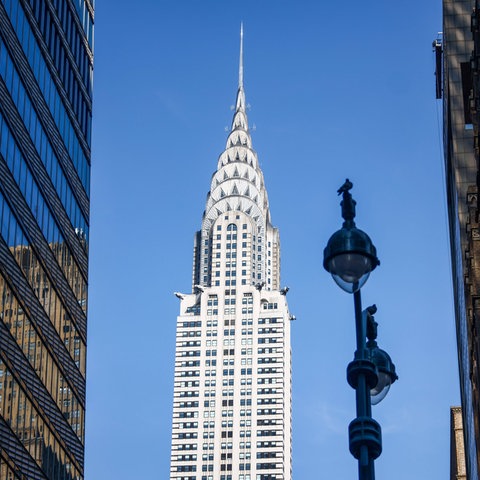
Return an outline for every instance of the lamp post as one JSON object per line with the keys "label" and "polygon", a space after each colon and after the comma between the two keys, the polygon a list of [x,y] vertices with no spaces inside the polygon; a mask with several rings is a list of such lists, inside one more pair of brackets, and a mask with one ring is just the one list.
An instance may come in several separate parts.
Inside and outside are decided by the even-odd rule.
{"label": "lamp post", "polygon": [[360,290],[373,270],[380,264],[376,254],[376,249],[368,235],[356,227],[354,220],[356,203],[349,192],[354,185],[347,179],[337,192],[343,196],[341,205],[344,222],[341,229],[331,236],[324,251],[324,267],[332,276],[337,284],[346,292],[353,293],[356,331],[356,349],[353,361],[347,366],[347,381],[356,391],[356,418],[349,424],[349,450],[358,461],[359,480],[374,480],[374,461],[382,452],[381,427],[372,417],[371,406],[380,402],[386,395],[391,385],[397,378],[394,365],[389,355],[377,346],[377,323],[374,318],[377,308],[374,304],[362,311]]}

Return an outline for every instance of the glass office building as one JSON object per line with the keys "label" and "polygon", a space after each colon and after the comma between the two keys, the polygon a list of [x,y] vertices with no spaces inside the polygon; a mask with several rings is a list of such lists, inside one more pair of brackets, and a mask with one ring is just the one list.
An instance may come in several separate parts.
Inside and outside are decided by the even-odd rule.
{"label": "glass office building", "polygon": [[84,461],[85,389],[89,225],[90,164],[93,63],[93,0],[0,0],[0,479],[38,479],[75,480],[83,478]]}

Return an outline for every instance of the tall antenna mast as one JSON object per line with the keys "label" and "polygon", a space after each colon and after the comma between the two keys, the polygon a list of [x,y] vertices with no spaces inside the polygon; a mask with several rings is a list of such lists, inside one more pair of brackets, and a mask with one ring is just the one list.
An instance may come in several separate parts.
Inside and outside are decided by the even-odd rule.
{"label": "tall antenna mast", "polygon": [[239,88],[243,88],[243,22],[241,22],[240,35],[240,51],[239,70]]}

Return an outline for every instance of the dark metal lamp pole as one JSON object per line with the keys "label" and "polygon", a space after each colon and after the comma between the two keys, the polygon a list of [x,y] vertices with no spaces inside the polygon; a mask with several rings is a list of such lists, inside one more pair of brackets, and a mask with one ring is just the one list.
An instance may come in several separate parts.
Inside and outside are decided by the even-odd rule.
{"label": "dark metal lamp pole", "polygon": [[349,192],[353,185],[348,179],[337,192],[343,195],[342,206],[343,227],[332,235],[324,251],[324,267],[332,276],[337,284],[346,292],[353,293],[354,299],[356,334],[356,349],[353,361],[347,366],[347,381],[356,391],[356,409],[357,417],[349,424],[349,446],[351,454],[358,460],[359,480],[374,480],[374,461],[382,452],[381,427],[372,417],[371,405],[379,403],[385,396],[393,382],[398,378],[393,364],[388,354],[377,347],[377,324],[374,319],[377,308],[373,305],[362,311],[360,288],[364,285],[370,274],[380,263],[376,255],[376,250],[368,235],[356,227],[354,220],[356,203]]}

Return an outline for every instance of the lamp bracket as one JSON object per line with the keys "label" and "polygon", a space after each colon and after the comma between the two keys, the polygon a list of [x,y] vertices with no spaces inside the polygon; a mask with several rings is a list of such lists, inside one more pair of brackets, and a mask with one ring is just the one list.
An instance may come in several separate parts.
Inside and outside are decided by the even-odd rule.
{"label": "lamp bracket", "polygon": [[377,385],[378,380],[378,376],[377,369],[374,363],[367,359],[362,359],[356,358],[348,364],[347,371],[347,380],[349,384],[352,388],[356,389],[358,385],[359,378],[361,375],[365,376],[366,382],[370,390]]}
{"label": "lamp bracket", "polygon": [[360,458],[362,447],[367,447],[369,456],[370,458],[375,459],[379,457],[382,451],[381,427],[375,420],[370,417],[358,417],[349,424],[349,448],[351,453],[356,459]]}

